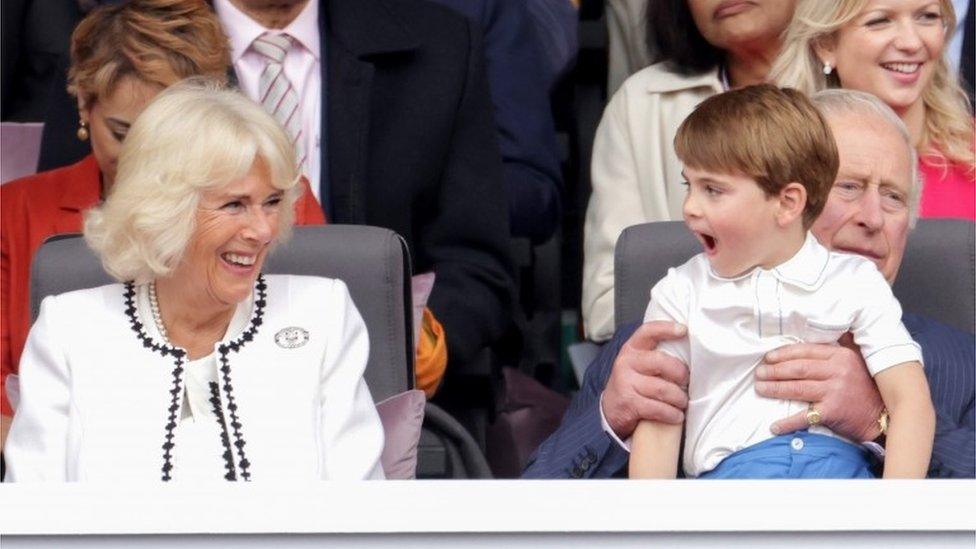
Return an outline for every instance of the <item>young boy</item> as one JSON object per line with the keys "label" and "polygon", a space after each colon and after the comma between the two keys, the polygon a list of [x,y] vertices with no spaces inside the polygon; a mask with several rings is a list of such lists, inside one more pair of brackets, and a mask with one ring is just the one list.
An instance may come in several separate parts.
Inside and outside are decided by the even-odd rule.
{"label": "young boy", "polygon": [[[703,245],[705,251],[669,273],[653,287],[645,320],[671,320],[688,326],[688,339],[658,346],[686,363],[690,369],[689,400],[685,424],[684,471],[691,478],[872,478],[867,452],[859,444],[841,439],[819,424],[819,414],[810,407],[808,430],[774,438],[769,427],[777,419],[805,409],[807,404],[759,397],[753,388],[753,373],[767,352],[793,342],[832,343],[851,331],[889,411],[884,478],[924,478],[930,458],[935,421],[919,349],[901,323],[901,308],[876,266],[864,257],[827,251],[807,230],[822,209],[838,170],[837,150],[828,126],[806,97],[796,91],[763,84],[728,92],[705,100],[682,124],[674,140],[677,154],[684,164],[688,190],[684,206],[685,223]],[[630,478],[675,478],[682,427],[644,421],[633,434]]]}

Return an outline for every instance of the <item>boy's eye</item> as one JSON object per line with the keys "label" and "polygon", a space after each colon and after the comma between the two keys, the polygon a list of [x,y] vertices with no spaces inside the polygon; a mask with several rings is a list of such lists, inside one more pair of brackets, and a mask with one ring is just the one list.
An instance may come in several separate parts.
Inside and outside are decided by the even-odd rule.
{"label": "boy's eye", "polygon": [[718,189],[718,188],[711,185],[706,185],[705,188],[705,192],[709,195],[716,196],[721,194],[722,193],[721,189]]}

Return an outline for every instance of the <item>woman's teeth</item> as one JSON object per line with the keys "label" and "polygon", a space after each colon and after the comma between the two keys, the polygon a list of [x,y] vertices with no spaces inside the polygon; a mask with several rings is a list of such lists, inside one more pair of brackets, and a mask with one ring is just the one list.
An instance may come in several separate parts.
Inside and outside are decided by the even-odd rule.
{"label": "woman's teeth", "polygon": [[886,63],[882,65],[885,69],[905,74],[911,74],[917,71],[920,66],[920,63]]}
{"label": "woman's teeth", "polygon": [[224,253],[222,257],[227,261],[238,265],[247,266],[253,265],[255,262],[255,256],[246,256],[228,253]]}

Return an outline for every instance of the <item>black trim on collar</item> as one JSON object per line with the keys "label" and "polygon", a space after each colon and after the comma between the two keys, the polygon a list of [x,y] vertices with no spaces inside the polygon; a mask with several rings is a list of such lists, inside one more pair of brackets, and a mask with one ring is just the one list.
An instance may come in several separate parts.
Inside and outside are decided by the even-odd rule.
{"label": "black trim on collar", "polygon": [[[129,320],[130,326],[144,347],[165,357],[170,356],[174,357],[173,387],[170,391],[171,398],[165,430],[165,442],[161,447],[164,451],[163,455],[162,478],[163,482],[171,480],[172,462],[177,414],[180,407],[183,368],[187,355],[186,351],[168,344],[157,342],[146,333],[143,323],[139,321],[135,300],[136,292],[134,282],[130,281],[124,284],[125,313]],[[237,353],[257,335],[258,329],[263,323],[263,319],[267,287],[263,275],[259,275],[256,284],[257,296],[253,313],[247,329],[234,340],[218,347],[220,367],[228,404],[229,413],[238,455],[242,478],[246,481],[250,480],[249,465],[244,449],[246,443],[243,437],[242,426],[237,415],[237,406],[233,394],[228,355],[231,351]],[[222,428],[221,441],[225,450],[223,456],[228,472],[224,479],[237,481],[226,424],[219,397],[219,389],[216,383],[211,384],[212,397],[210,401],[214,406],[214,412]]]}
{"label": "black trim on collar", "polygon": [[221,429],[221,442],[224,448],[223,458],[227,472],[224,478],[229,481],[233,481],[237,480],[227,426],[220,400],[219,391],[219,386],[215,381],[208,384],[211,394],[209,401],[212,404],[214,413],[218,424]]}
{"label": "black trim on collar", "polygon": [[219,360],[221,364],[220,370],[224,384],[223,389],[226,394],[231,425],[235,440],[233,444],[237,449],[239,460],[238,465],[241,471],[241,477],[246,481],[250,481],[249,463],[244,448],[246,443],[243,437],[242,426],[237,415],[237,406],[233,393],[232,381],[230,376],[231,370],[228,355],[231,351],[238,353],[246,343],[253,340],[263,322],[264,308],[266,304],[266,286],[263,275],[259,275],[256,286],[257,292],[257,298],[255,302],[255,308],[250,325],[239,337],[229,343],[222,344],[217,348],[220,355]]}

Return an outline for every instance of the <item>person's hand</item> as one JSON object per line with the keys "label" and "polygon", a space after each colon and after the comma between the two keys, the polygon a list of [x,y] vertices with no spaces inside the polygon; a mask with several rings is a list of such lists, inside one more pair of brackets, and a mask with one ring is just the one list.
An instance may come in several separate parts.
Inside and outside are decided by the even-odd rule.
{"label": "person's hand", "polygon": [[619,438],[624,439],[630,437],[640,420],[644,419],[673,424],[682,423],[688,400],[686,390],[688,379],[688,370],[685,364],[672,356],[656,350],[659,341],[678,339],[686,337],[686,329],[683,325],[662,321],[647,322],[639,327],[622,347],[616,358],[602,398],[603,412],[608,424]]}
{"label": "person's hand", "polygon": [[[821,422],[835,433],[855,441],[870,441],[880,436],[878,420],[884,405],[877,388],[867,369],[860,352],[848,333],[840,339],[840,345],[798,343],[782,347],[767,354],[763,365],[757,368],[755,389],[759,395],[770,398],[810,402],[821,415]],[[806,410],[775,422],[770,430],[778,436],[808,427]]]}

